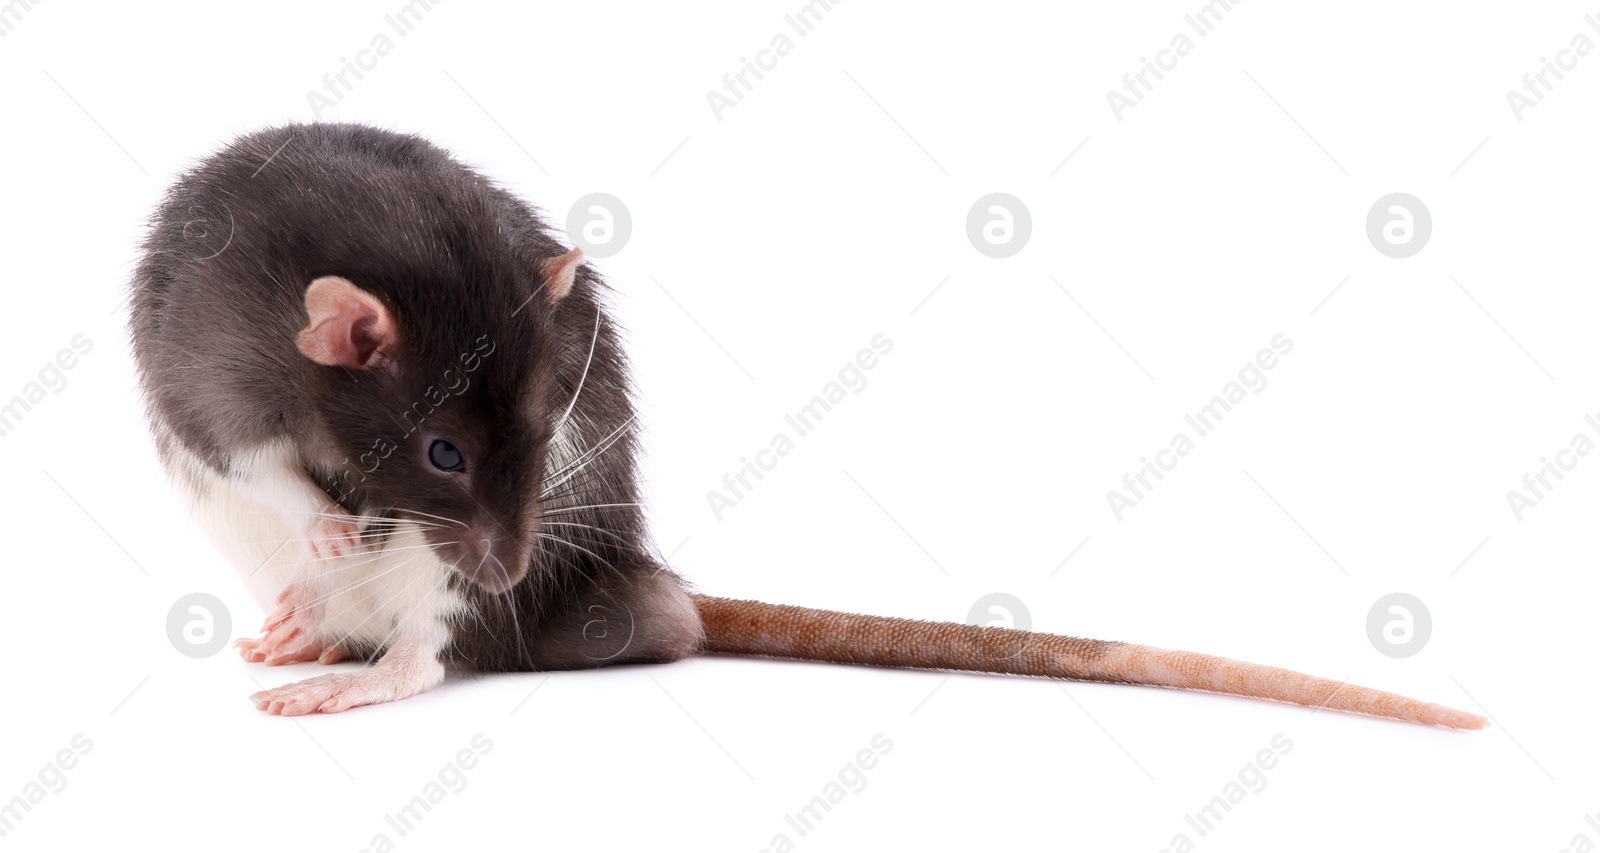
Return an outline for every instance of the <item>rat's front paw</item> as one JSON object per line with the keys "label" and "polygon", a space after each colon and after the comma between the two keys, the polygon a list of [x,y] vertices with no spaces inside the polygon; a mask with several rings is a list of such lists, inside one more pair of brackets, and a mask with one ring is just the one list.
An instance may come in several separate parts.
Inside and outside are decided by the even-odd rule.
{"label": "rat's front paw", "polygon": [[268,617],[262,627],[263,637],[259,639],[240,638],[235,644],[245,661],[276,665],[314,661],[331,663],[343,657],[337,646],[330,647],[318,638],[319,620],[316,613],[317,602],[296,586],[292,585],[279,595],[279,607]]}
{"label": "rat's front paw", "polygon": [[312,558],[318,560],[327,560],[344,557],[354,552],[359,544],[361,533],[359,525],[352,515],[341,507],[332,505],[314,518],[306,534]]}

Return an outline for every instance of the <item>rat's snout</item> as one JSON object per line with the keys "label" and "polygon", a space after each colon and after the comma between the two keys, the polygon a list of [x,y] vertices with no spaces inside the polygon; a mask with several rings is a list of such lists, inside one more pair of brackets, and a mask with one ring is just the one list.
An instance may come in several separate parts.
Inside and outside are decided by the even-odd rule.
{"label": "rat's snout", "polygon": [[471,524],[461,533],[453,556],[456,568],[469,581],[492,593],[501,593],[511,588],[527,574],[529,554],[527,547],[517,542],[497,525],[491,522]]}

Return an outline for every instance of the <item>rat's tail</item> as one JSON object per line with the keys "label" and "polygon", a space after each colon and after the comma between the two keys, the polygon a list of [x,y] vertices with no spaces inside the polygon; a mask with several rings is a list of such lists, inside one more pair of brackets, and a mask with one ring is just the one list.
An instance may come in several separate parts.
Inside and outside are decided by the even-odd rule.
{"label": "rat's tail", "polygon": [[1288,670],[1185,651],[1175,651],[1127,643],[1088,640],[1012,629],[863,615],[696,595],[695,601],[706,630],[703,652],[764,656],[880,666],[970,671],[1161,686],[1221,693],[1462,729],[1483,729],[1489,724],[1484,717],[1368,688],[1349,685]]}

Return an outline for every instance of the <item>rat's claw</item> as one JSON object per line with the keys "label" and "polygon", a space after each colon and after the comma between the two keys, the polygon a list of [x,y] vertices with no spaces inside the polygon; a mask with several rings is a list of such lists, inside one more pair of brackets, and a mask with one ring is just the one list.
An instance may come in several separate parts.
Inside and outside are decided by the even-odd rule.
{"label": "rat's claw", "polygon": [[257,651],[262,641],[257,639],[247,638],[241,638],[235,641],[234,646],[240,650],[241,657],[247,662],[257,663],[265,660],[265,655]]}

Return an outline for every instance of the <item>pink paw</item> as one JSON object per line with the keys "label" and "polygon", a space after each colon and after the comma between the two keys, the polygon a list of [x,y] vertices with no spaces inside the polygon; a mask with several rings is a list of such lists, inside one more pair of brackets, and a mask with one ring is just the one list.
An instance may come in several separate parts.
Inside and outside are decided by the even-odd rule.
{"label": "pink paw", "polygon": [[347,556],[355,551],[360,541],[360,526],[343,508],[335,506],[321,514],[311,526],[307,535],[312,558],[319,560],[327,560]]}
{"label": "pink paw", "polygon": [[249,697],[258,709],[277,715],[296,716],[317,712],[335,713],[355,707],[398,700],[426,690],[431,684],[403,676],[392,668],[378,666],[357,672],[329,674],[258,692]]}
{"label": "pink paw", "polygon": [[336,647],[331,648],[317,638],[318,621],[314,605],[302,595],[296,594],[292,586],[279,595],[279,608],[268,616],[262,627],[263,637],[259,639],[242,638],[234,642],[245,662],[266,663],[270,666],[313,661],[333,663],[343,659],[343,651]]}

